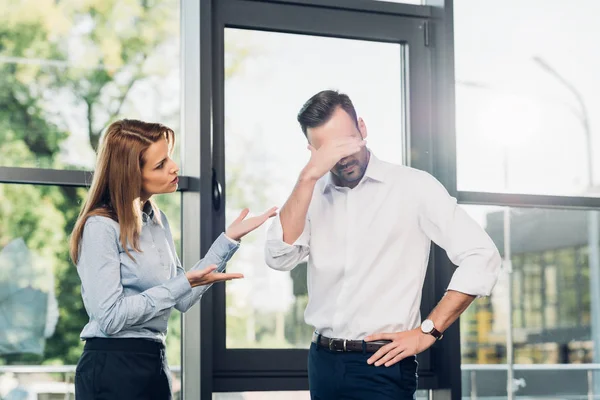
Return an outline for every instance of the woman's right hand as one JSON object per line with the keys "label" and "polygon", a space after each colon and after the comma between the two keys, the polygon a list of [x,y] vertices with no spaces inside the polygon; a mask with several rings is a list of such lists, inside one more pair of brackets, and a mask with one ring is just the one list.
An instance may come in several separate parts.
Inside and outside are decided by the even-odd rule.
{"label": "woman's right hand", "polygon": [[243,274],[237,273],[224,273],[214,272],[217,268],[217,266],[213,264],[201,270],[195,270],[186,272],[186,276],[192,288],[193,287],[207,285],[212,284],[218,282],[226,281],[243,278]]}

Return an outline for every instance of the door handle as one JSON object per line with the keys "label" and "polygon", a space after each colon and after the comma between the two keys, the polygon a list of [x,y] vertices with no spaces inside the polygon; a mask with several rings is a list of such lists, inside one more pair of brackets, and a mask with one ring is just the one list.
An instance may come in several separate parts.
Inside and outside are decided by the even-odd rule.
{"label": "door handle", "polygon": [[222,186],[218,180],[217,177],[215,169],[213,167],[212,172],[212,201],[213,207],[215,211],[220,211],[221,206],[222,202]]}

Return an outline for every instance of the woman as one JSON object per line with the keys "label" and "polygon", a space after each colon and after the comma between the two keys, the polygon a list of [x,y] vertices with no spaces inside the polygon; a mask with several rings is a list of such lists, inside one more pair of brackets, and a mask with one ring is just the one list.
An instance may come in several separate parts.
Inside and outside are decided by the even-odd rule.
{"label": "woman", "polygon": [[86,343],[75,373],[76,396],[78,400],[93,399],[171,399],[171,380],[164,347],[169,315],[173,308],[185,312],[198,301],[212,283],[242,278],[241,274],[223,273],[226,264],[239,247],[239,239],[275,215],[276,207],[259,216],[245,219],[249,210],[244,211],[213,244],[206,256],[187,272],[182,267],[177,256],[167,218],[151,199],[154,194],[175,192],[178,181],[178,167],[170,157],[175,142],[174,131],[160,124],[131,120],[121,120],[110,125],[100,146],[96,168],[88,197],[81,211],[71,236],[70,253],[80,275],[82,297],[89,319],[80,336]]}

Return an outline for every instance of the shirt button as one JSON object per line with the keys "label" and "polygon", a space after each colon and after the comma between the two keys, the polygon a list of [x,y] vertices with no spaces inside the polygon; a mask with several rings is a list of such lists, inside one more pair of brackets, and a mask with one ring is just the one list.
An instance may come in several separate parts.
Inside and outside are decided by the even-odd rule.
{"label": "shirt button", "polygon": [[167,321],[167,317],[163,317],[163,320],[166,321]]}

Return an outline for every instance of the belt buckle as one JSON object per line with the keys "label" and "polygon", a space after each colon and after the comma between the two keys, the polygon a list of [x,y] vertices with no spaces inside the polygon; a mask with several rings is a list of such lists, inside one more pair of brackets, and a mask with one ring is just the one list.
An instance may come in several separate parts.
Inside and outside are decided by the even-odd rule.
{"label": "belt buckle", "polygon": [[347,341],[345,338],[343,341],[343,347],[342,349],[338,349],[334,348],[333,344],[335,339],[331,338],[329,340],[329,345],[328,347],[330,351],[341,352],[346,352],[347,350]]}

